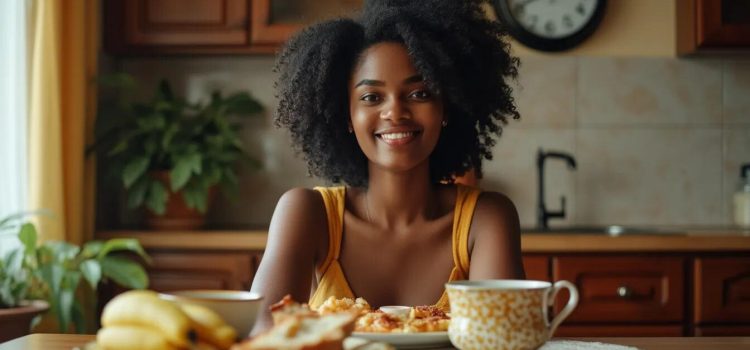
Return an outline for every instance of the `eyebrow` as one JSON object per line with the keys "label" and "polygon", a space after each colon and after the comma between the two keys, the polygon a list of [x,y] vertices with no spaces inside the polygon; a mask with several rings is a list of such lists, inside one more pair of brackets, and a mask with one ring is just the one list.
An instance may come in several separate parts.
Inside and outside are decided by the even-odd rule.
{"label": "eyebrow", "polygon": [[[376,86],[383,86],[386,84],[382,81],[369,79],[364,79],[360,81],[355,85],[355,88],[361,86],[361,85]],[[407,78],[402,82],[405,84],[409,84],[423,81],[423,77],[420,75],[414,75],[412,76]]]}

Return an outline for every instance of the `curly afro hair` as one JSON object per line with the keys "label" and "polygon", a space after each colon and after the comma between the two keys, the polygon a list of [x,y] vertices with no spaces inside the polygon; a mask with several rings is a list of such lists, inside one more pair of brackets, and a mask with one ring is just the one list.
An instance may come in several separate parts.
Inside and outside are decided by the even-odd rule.
{"label": "curly afro hair", "polygon": [[276,86],[279,105],[275,115],[275,125],[289,129],[297,152],[303,152],[310,174],[336,183],[343,182],[351,186],[366,186],[368,178],[367,159],[359,147],[354,134],[348,133],[349,109],[348,83],[351,75],[364,50],[379,42],[397,42],[405,45],[413,63],[430,90],[443,99],[445,117],[449,122],[430,157],[430,177],[433,182],[451,182],[471,168],[481,177],[482,159],[492,159],[491,151],[508,118],[520,118],[506,80],[516,78],[519,59],[510,55],[505,31],[499,23],[486,19],[481,0],[369,0],[356,19],[343,18],[321,22],[305,29],[289,40],[277,60],[275,70],[280,73]]}

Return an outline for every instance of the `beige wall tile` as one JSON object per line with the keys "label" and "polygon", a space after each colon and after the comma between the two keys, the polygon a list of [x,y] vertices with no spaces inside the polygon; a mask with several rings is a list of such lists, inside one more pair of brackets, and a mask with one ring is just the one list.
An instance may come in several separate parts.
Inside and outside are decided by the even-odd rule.
{"label": "beige wall tile", "polygon": [[724,110],[724,122],[734,124],[739,123],[746,124],[750,124],[750,60],[727,60],[724,65],[724,92],[723,96]]}
{"label": "beige wall tile", "polygon": [[580,58],[578,62],[577,109],[579,125],[621,125],[698,124],[721,125],[721,61],[706,59],[627,58]]}
{"label": "beige wall tile", "polygon": [[[533,129],[507,128],[493,150],[493,161],[484,161],[484,177],[479,185],[484,189],[504,193],[514,202],[519,212],[522,227],[535,227],[536,223],[537,188],[537,175],[536,160],[537,150],[541,147],[548,151],[555,150],[574,154],[574,131],[570,129]],[[567,199],[567,219],[550,219],[550,226],[559,226],[571,223],[576,211],[575,202],[574,173],[561,161],[552,160],[546,163],[546,203],[549,210],[560,210],[560,196],[564,195]]]}
{"label": "beige wall tile", "polygon": [[576,175],[577,223],[644,225],[702,225],[719,224],[723,221],[721,200],[721,129],[664,128],[660,129],[584,129],[579,131],[576,147],[579,161],[579,169]]}
{"label": "beige wall tile", "polygon": [[737,189],[740,183],[740,168],[742,164],[750,163],[750,125],[745,126],[733,126],[725,128],[724,133],[724,160],[723,164],[724,184],[724,194],[722,202],[725,216],[725,223],[729,224],[733,223],[733,213],[732,196]]}
{"label": "beige wall tile", "polygon": [[515,88],[514,94],[521,117],[518,127],[524,128],[529,127],[554,128],[573,127],[575,123],[575,113],[574,109],[575,95],[575,72],[576,66],[574,58],[570,57],[551,58],[547,57],[526,57],[521,60],[518,83]]}

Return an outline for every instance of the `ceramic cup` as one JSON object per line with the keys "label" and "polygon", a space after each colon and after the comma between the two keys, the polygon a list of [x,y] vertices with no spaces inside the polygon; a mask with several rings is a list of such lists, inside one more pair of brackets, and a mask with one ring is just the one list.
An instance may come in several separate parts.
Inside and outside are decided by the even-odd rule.
{"label": "ceramic cup", "polygon": [[[545,281],[517,280],[479,280],[475,281],[454,281],[446,284],[451,310],[451,321],[448,332],[452,344],[462,350],[490,349],[495,350],[518,349],[536,349],[551,337],[558,326],[575,308],[579,299],[576,287],[568,281],[558,281],[553,284]],[[567,304],[557,316],[549,322],[548,311],[553,304],[557,293],[564,288],[568,288],[570,295]]]}

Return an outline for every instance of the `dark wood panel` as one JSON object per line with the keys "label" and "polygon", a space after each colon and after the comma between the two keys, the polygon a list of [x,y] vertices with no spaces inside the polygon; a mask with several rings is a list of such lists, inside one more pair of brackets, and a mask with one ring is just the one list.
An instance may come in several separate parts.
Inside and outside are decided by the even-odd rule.
{"label": "dark wood panel", "polygon": [[694,264],[695,275],[694,286],[694,321],[699,324],[706,323],[739,322],[750,323],[750,257],[707,257],[705,258],[696,258]]}
{"label": "dark wood panel", "polygon": [[[750,47],[750,21],[748,16],[744,16],[744,20],[734,21],[729,20],[723,11],[746,11],[750,8],[745,1],[723,0],[696,0],[696,17],[697,21],[696,36],[696,43],[698,48],[735,48],[742,47],[746,48]],[[737,7],[732,10],[732,6]]]}
{"label": "dark wood panel", "polygon": [[254,275],[254,262],[252,253],[224,252],[219,253],[207,252],[173,252],[149,251],[153,264],[147,268],[151,283],[150,288],[159,291],[167,291],[189,289],[225,289],[244,290],[249,289]]}
{"label": "dark wood panel", "polygon": [[750,325],[726,325],[722,326],[701,326],[695,328],[695,336],[742,336],[746,337],[750,336]]}
{"label": "dark wood panel", "polygon": [[[683,257],[597,256],[569,256],[553,258],[553,280],[567,280],[575,284],[578,289],[580,297],[578,306],[567,320],[571,322],[600,322],[607,321],[629,323],[652,322],[682,322],[684,313],[683,303],[685,290],[684,282],[685,262]],[[555,306],[556,313],[562,309],[568,297],[567,291],[561,291]]]}
{"label": "dark wood panel", "polygon": [[523,258],[523,264],[526,275],[526,280],[533,280],[550,281],[550,259],[548,256],[532,255],[524,255]]}
{"label": "dark wood panel", "polygon": [[558,337],[654,337],[685,336],[682,325],[561,325],[553,336]]}

